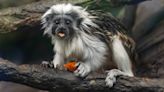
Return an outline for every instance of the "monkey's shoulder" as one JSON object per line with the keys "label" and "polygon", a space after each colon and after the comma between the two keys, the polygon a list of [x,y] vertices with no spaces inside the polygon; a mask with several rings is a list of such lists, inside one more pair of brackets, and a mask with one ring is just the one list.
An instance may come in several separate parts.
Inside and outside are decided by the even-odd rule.
{"label": "monkey's shoulder", "polygon": [[112,39],[114,36],[118,36],[122,42],[125,48],[130,50],[130,52],[134,52],[133,51],[135,47],[135,43],[130,34],[128,30],[123,24],[120,20],[113,16],[112,15],[112,14],[108,12],[98,11],[89,11],[89,12],[93,17],[92,21],[97,25],[98,25],[98,26],[97,30],[95,27],[96,31],[92,31],[94,32],[94,36],[95,35],[101,40],[105,42],[106,42],[109,46],[112,41]]}
{"label": "monkey's shoulder", "polygon": [[121,34],[129,35],[128,30],[123,24],[124,23],[120,23],[122,22],[111,14],[112,13],[100,11],[99,10],[95,11],[92,10],[88,12],[91,14],[89,15],[93,16],[92,21],[97,25],[98,25],[100,31],[104,31],[104,32],[109,34],[109,32],[114,35],[118,33],[123,33]]}

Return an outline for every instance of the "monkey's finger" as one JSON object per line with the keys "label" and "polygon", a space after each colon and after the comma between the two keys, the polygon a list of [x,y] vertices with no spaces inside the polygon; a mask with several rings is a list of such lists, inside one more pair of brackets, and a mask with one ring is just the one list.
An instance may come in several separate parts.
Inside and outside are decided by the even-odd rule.
{"label": "monkey's finger", "polygon": [[115,83],[116,81],[116,77],[112,76],[107,76],[105,80],[107,83],[107,81],[111,81]]}
{"label": "monkey's finger", "polygon": [[74,73],[78,73],[80,70],[79,71],[80,62],[78,62],[75,64],[75,68],[76,66],[77,68],[74,72]]}
{"label": "monkey's finger", "polygon": [[79,62],[78,61],[75,65],[75,67],[79,67],[81,63]]}
{"label": "monkey's finger", "polygon": [[85,68],[83,64],[82,63],[78,66],[77,70],[78,68],[80,70]]}
{"label": "monkey's finger", "polygon": [[81,73],[81,77],[86,77],[88,74],[86,70],[85,70]]}
{"label": "monkey's finger", "polygon": [[50,62],[46,61],[42,61],[41,66],[42,66],[46,68],[50,67]]}
{"label": "monkey's finger", "polygon": [[79,70],[79,74],[82,75],[85,71],[85,70],[84,66],[80,65],[78,68]]}
{"label": "monkey's finger", "polygon": [[55,68],[54,67],[52,60],[49,64],[50,69],[51,68]]}
{"label": "monkey's finger", "polygon": [[87,76],[84,69],[82,72],[83,73],[79,73],[80,70],[75,70],[77,71],[74,71],[75,76],[77,76],[81,78],[85,78]]}
{"label": "monkey's finger", "polygon": [[48,63],[47,61],[42,61],[41,65],[44,67],[47,67]]}
{"label": "monkey's finger", "polygon": [[80,74],[79,75],[79,70],[77,68],[74,72],[75,76],[79,76]]}
{"label": "monkey's finger", "polygon": [[114,84],[111,80],[107,80],[109,81],[106,81],[106,86],[111,87],[109,88],[113,87],[113,83]]}
{"label": "monkey's finger", "polygon": [[126,74],[121,71],[117,69],[113,69],[106,72],[108,73],[107,76],[111,75],[110,76],[112,75],[113,76],[117,77],[116,76],[124,75]]}
{"label": "monkey's finger", "polygon": [[80,72],[80,76],[82,77],[86,77],[89,73],[89,72],[86,67],[84,64],[82,70],[84,71]]}
{"label": "monkey's finger", "polygon": [[111,76],[107,76],[105,80],[107,86],[112,87],[115,82],[116,82],[116,78],[112,78]]}
{"label": "monkey's finger", "polygon": [[78,68],[74,71],[75,75],[80,76],[83,71],[84,71],[84,68],[81,63]]}

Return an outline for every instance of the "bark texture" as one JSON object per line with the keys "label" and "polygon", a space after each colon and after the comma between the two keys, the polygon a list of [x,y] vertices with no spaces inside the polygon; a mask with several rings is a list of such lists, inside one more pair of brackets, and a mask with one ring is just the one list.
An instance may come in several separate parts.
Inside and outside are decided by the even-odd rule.
{"label": "bark texture", "polygon": [[135,21],[132,32],[134,38],[136,42],[136,50],[138,54],[138,56],[140,60],[136,62],[138,63],[137,65],[141,76],[157,77],[164,78],[164,57],[164,30],[163,32],[164,26],[164,2],[163,0],[159,0],[155,1],[153,0],[151,1],[147,1],[142,3],[138,5],[138,7],[136,11],[136,16]]}
{"label": "bark texture", "polygon": [[0,59],[0,80],[13,82],[22,84],[30,86],[36,88],[44,90],[48,90],[54,92],[63,92],[67,91],[72,92],[87,92],[91,91],[96,92],[102,92],[100,91],[107,92],[140,92],[163,92],[164,90],[164,79],[152,79],[146,78],[128,77],[122,76],[118,77],[118,79],[116,83],[113,88],[108,88],[105,84],[105,79],[104,75],[93,77],[92,75],[88,76],[89,77],[85,79],[81,79],[74,76],[73,73],[72,73],[65,71],[61,71],[43,67],[40,65],[21,65],[17,66],[17,65],[10,62],[6,60]]}

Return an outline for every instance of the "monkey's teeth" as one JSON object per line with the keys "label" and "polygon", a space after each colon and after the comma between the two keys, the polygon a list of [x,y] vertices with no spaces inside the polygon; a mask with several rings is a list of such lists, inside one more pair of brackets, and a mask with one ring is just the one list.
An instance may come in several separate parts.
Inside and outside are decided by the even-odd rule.
{"label": "monkey's teeth", "polygon": [[63,37],[66,35],[63,33],[58,33],[58,36]]}

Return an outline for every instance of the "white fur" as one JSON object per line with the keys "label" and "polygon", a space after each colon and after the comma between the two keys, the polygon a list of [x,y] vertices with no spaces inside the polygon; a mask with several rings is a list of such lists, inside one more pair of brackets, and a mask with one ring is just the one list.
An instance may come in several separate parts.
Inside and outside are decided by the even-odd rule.
{"label": "white fur", "polygon": [[[76,56],[78,57],[82,57],[82,59],[81,63],[85,63],[84,64],[80,64],[79,70],[82,70],[78,72],[76,71],[74,72],[78,75],[86,76],[89,72],[94,71],[104,64],[106,56],[105,58],[105,56],[107,53],[107,48],[106,44],[101,41],[96,37],[95,36],[91,36],[83,32],[82,31],[79,35],[74,38],[73,38],[71,42],[60,41],[58,40],[54,40],[54,49],[56,52],[56,54],[60,54],[60,58],[67,58],[72,54],[78,55]],[[54,62],[57,62],[64,59],[54,59],[53,63]],[[64,61],[60,61],[62,62]],[[56,63],[58,64],[60,63]]]}
{"label": "white fur", "polygon": [[[80,66],[77,68],[81,71],[75,71],[75,74],[78,75],[82,76],[86,76],[89,72],[94,71],[99,68],[102,64],[105,64],[102,62],[105,62],[105,56],[103,55],[107,54],[107,47],[105,43],[101,41],[96,37],[92,35],[92,36],[85,33],[84,30],[90,32],[90,28],[89,26],[97,27],[97,25],[93,23],[91,19],[94,18],[93,16],[89,15],[89,14],[86,10],[79,6],[74,6],[70,4],[56,4],[58,5],[54,5],[42,16],[42,20],[43,28],[45,28],[44,34],[48,34],[52,39],[52,43],[54,44],[54,51],[56,52],[56,56],[55,54],[53,62],[54,63],[54,67],[57,68],[57,66],[62,66],[64,63],[64,59],[69,57],[72,54],[74,54],[80,57],[82,57],[82,62],[80,62]],[[83,20],[81,24],[80,29],[76,28],[75,24],[73,27],[77,30],[76,36],[70,41],[66,41],[58,40],[52,34],[52,24],[48,24],[46,20],[46,16],[50,14],[57,14],[62,16],[71,12],[76,12],[79,14],[79,18],[82,18]]]}
{"label": "white fur", "polygon": [[127,75],[132,76],[133,76],[132,68],[131,63],[131,61],[128,55],[128,54],[125,49],[123,45],[121,40],[120,40],[118,36],[114,36],[113,39],[112,48],[113,52],[113,56],[118,68],[119,69],[127,74]]}
{"label": "white fur", "polygon": [[108,73],[106,79],[105,80],[106,84],[108,87],[112,87],[113,85],[116,81],[116,77],[122,75],[126,76],[128,75],[120,70],[116,69],[113,69],[106,72]]}
{"label": "white fur", "polygon": [[106,85],[110,87],[114,86],[113,85],[116,81],[116,77],[121,75],[128,76],[132,76],[130,77],[134,76],[132,70],[131,62],[127,52],[126,51],[123,45],[121,40],[120,40],[118,36],[113,36],[112,40],[113,38],[112,48],[113,52],[113,56],[115,62],[116,62],[118,69],[113,69],[108,71],[107,70],[108,74],[105,80],[106,81]]}
{"label": "white fur", "polygon": [[[93,23],[91,19],[94,18],[93,16],[89,15],[89,14],[86,10],[81,7],[77,6],[74,6],[70,4],[59,4],[51,7],[42,17],[43,28],[45,28],[45,34],[47,34],[52,38],[52,42],[54,45],[54,50],[56,53],[56,54],[53,61],[55,68],[58,66],[63,66],[64,62],[65,63],[64,59],[68,59],[71,54],[77,55],[76,56],[81,58],[81,61],[76,65],[79,65],[78,69],[74,72],[76,74],[75,75],[83,77],[90,73],[92,71],[94,71],[104,64],[106,58],[108,58],[104,56],[107,55],[109,50],[108,51],[108,47],[105,42],[104,42],[100,40],[96,36],[85,33],[85,31],[92,32],[89,30],[91,30],[89,26],[95,27],[99,27],[97,25]],[[66,41],[67,40],[61,40],[54,38],[56,37],[51,34],[52,24],[48,24],[45,18],[47,15],[55,13],[61,15],[71,12],[72,11],[77,12],[79,15],[79,17],[84,19],[81,24],[79,29],[74,26],[74,30],[75,28],[77,31],[76,35],[70,40]],[[119,75],[124,75],[133,76],[133,73],[131,67],[131,62],[129,57],[119,37],[115,36],[114,35],[112,45],[113,57],[118,67],[118,69],[116,69],[108,71],[108,75],[105,81],[109,87],[113,86],[113,83],[117,82],[115,77]]]}

